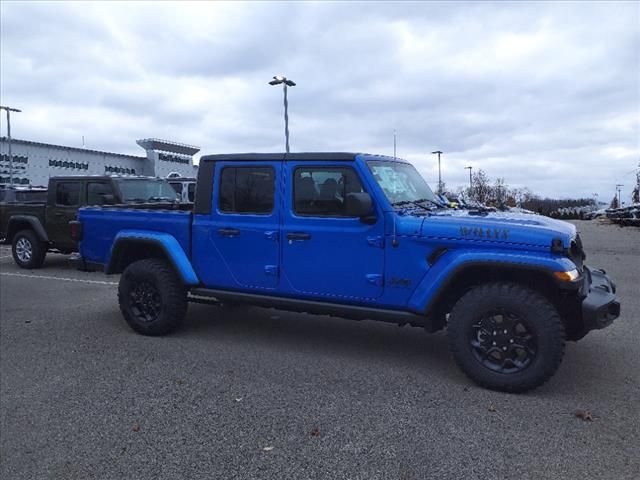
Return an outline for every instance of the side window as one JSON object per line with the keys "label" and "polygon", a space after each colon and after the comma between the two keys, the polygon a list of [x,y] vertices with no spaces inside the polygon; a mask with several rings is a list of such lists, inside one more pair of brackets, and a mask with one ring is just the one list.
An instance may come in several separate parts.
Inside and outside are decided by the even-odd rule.
{"label": "side window", "polygon": [[345,217],[346,195],[350,193],[362,193],[364,190],[356,172],[352,168],[330,167],[300,167],[295,169],[293,181],[294,211],[297,215],[311,216]]}
{"label": "side window", "polygon": [[268,214],[272,212],[274,204],[275,180],[275,173],[273,167],[225,167],[221,171],[219,193],[219,207],[222,212],[230,213],[257,214]]}
{"label": "side window", "polygon": [[81,183],[77,182],[63,182],[57,184],[56,191],[56,204],[63,206],[75,206],[79,205]]}
{"label": "side window", "polygon": [[104,204],[104,195],[114,194],[111,187],[109,183],[102,183],[90,182],[87,186],[87,205],[100,205]]}
{"label": "side window", "polygon": [[171,187],[179,194],[181,195],[183,186],[181,182],[170,182]]}

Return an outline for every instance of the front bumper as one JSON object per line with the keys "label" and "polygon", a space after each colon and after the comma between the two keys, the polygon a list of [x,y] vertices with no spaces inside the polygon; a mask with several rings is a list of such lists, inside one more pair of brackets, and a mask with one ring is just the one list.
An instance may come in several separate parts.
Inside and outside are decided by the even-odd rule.
{"label": "front bumper", "polygon": [[592,330],[605,328],[610,325],[620,314],[620,303],[615,299],[616,287],[606,274],[604,270],[595,269],[591,269],[585,266],[584,269],[583,282],[581,292],[584,297],[581,304],[584,334]]}

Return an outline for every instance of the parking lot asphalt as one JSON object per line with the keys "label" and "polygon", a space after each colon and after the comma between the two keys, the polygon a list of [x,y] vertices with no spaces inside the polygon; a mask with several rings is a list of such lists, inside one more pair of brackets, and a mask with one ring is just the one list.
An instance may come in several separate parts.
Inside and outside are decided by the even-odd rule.
{"label": "parking lot asphalt", "polygon": [[[623,314],[612,326],[568,345],[561,369],[546,385],[530,393],[518,395],[491,392],[475,386],[456,367],[448,352],[445,334],[426,335],[421,329],[249,308],[230,309],[190,304],[186,323],[178,333],[162,338],[143,337],[130,330],[121,318],[116,299],[116,278],[74,270],[66,256],[49,254],[43,270],[28,271],[15,267],[6,246],[0,249],[0,479],[157,479],[261,478],[294,479],[554,478],[638,479],[640,434],[640,228],[624,228],[595,222],[575,222],[582,234],[589,265],[605,268],[617,284]],[[590,411],[593,421],[578,419],[577,410]]]}

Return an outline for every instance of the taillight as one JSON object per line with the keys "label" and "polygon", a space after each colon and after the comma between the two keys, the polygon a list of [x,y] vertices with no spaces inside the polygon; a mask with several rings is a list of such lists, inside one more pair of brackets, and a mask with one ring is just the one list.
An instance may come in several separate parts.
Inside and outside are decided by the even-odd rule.
{"label": "taillight", "polygon": [[71,237],[73,241],[78,242],[82,240],[83,232],[83,227],[81,222],[76,220],[69,222]]}

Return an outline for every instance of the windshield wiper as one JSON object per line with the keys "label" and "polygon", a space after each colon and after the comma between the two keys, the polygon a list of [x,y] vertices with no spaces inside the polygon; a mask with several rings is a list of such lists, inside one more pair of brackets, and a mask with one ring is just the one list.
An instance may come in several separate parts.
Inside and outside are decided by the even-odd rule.
{"label": "windshield wiper", "polygon": [[155,201],[162,202],[167,201],[172,203],[176,203],[178,201],[177,199],[163,196],[153,196],[148,198],[149,201]]}
{"label": "windshield wiper", "polygon": [[437,207],[438,208],[448,207],[448,206],[444,204],[431,199],[426,198],[422,198],[414,201],[420,203],[428,202]]}
{"label": "windshield wiper", "polygon": [[405,200],[392,203],[392,206],[398,206],[413,205],[423,209],[424,210],[429,211],[433,209],[428,207],[422,203],[427,202],[432,204],[438,208],[443,208],[443,205],[433,200],[425,198],[414,200]]}
{"label": "windshield wiper", "polygon": [[143,198],[139,197],[129,198],[126,199],[126,202],[135,203],[140,203],[161,202],[166,202],[177,203],[178,201],[177,199],[173,199],[169,197],[159,196],[150,196],[152,197]]}

